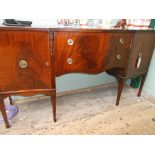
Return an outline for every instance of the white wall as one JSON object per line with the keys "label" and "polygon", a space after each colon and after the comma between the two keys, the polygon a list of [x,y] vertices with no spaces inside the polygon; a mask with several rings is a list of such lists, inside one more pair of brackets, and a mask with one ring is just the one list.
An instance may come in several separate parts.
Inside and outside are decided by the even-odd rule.
{"label": "white wall", "polygon": [[114,77],[110,76],[104,72],[105,73],[101,73],[96,75],[78,74],[72,74],[64,75],[60,77],[58,77],[56,78],[57,92],[62,92],[72,90],[78,89],[85,88],[98,85],[104,84],[111,83],[116,81]]}
{"label": "white wall", "polygon": [[144,86],[143,91],[147,92],[149,94],[154,97],[155,97],[155,48],[154,50],[153,57],[152,58],[149,69],[148,73]]}

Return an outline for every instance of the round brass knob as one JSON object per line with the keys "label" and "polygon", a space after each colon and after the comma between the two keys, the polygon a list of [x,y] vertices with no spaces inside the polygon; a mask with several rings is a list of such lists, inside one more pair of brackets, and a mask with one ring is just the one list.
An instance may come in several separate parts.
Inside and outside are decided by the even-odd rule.
{"label": "round brass knob", "polygon": [[68,39],[67,42],[68,46],[69,44],[70,46],[74,44],[74,43],[73,39]]}
{"label": "round brass knob", "polygon": [[45,62],[46,66],[49,66],[50,65],[48,61]]}
{"label": "round brass knob", "polygon": [[24,69],[27,68],[28,64],[26,60],[20,60],[19,64],[20,68]]}
{"label": "round brass knob", "polygon": [[119,60],[121,59],[121,55],[119,54],[116,56],[118,61]]}
{"label": "round brass knob", "polygon": [[72,58],[68,58],[67,61],[68,64],[72,64],[73,62]]}
{"label": "round brass knob", "polygon": [[124,42],[123,37],[122,39],[121,37],[119,41],[122,45]]}
{"label": "round brass knob", "polygon": [[138,55],[136,67],[137,69],[140,68],[140,67],[142,60],[142,56],[143,56],[140,52]]}

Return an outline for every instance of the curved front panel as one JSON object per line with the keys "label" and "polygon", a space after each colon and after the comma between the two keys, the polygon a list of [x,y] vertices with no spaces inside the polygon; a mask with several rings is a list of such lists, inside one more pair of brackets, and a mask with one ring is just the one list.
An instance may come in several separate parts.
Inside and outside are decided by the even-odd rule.
{"label": "curved front panel", "polygon": [[56,75],[59,76],[68,73],[78,72],[79,73],[87,73],[94,74],[99,73],[112,68],[123,68],[126,66],[128,55],[129,57],[130,49],[130,45],[132,38],[132,33],[126,32],[119,33],[115,32],[103,32],[97,33],[91,32],[93,33],[81,32],[56,32],[55,35],[55,42],[56,64]]}

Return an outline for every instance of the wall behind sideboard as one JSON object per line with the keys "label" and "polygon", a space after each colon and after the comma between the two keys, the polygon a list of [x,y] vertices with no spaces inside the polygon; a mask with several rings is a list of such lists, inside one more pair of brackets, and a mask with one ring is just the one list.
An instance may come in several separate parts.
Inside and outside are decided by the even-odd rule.
{"label": "wall behind sideboard", "polygon": [[149,69],[146,80],[144,86],[143,91],[149,94],[154,97],[155,97],[155,48],[153,54]]}
{"label": "wall behind sideboard", "polygon": [[64,75],[60,77],[58,77],[56,78],[57,92],[61,92],[73,90],[78,89],[85,88],[98,85],[104,84],[111,83],[116,81],[115,78],[112,77],[105,73],[101,73],[96,75],[78,74],[70,74]]}

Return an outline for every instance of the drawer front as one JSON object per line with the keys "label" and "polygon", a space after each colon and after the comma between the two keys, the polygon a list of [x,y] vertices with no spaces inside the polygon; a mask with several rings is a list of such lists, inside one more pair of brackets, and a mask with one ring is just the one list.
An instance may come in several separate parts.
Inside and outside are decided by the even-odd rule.
{"label": "drawer front", "polygon": [[151,32],[136,32],[135,36],[133,40],[132,51],[128,64],[128,67],[126,71],[126,76],[128,77],[132,77],[137,76],[143,73],[147,72],[151,59],[155,44],[155,33]]}
{"label": "drawer front", "polygon": [[109,69],[118,67],[123,68],[126,64],[130,51],[130,45],[132,37],[132,33],[127,33],[107,32],[99,33],[91,32],[93,33],[83,32],[56,32],[55,35],[55,40],[56,62],[56,75],[58,76],[67,73],[79,72],[80,73],[90,73],[95,74]]}
{"label": "drawer front", "polygon": [[51,88],[51,69],[50,64],[49,43],[49,36],[48,32],[34,31],[0,31],[0,87],[1,91],[14,91],[18,90],[37,89],[44,89]]}

